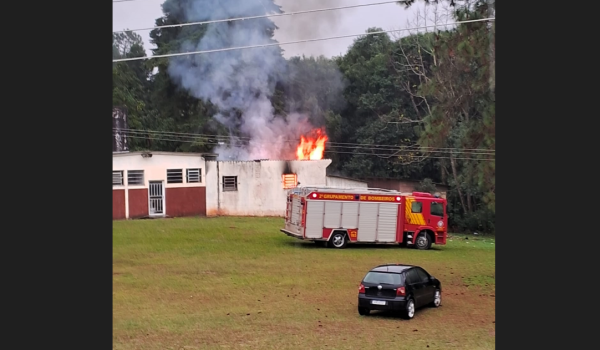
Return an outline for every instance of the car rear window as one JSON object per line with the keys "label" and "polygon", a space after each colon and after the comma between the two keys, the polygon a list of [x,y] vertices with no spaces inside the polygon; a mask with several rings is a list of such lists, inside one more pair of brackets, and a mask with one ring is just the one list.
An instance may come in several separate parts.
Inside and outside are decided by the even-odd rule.
{"label": "car rear window", "polygon": [[366,283],[388,284],[392,284],[396,285],[403,284],[402,274],[393,273],[379,272],[369,272],[362,281]]}

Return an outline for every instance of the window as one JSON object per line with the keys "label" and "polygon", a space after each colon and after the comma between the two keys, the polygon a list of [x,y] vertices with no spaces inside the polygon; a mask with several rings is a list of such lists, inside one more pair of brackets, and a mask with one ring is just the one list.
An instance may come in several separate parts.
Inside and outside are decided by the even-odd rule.
{"label": "window", "polygon": [[128,178],[128,185],[143,185],[144,183],[144,171],[142,170],[130,170],[127,172]]}
{"label": "window", "polygon": [[187,169],[186,172],[187,183],[195,183],[202,182],[201,173],[201,169]]}
{"label": "window", "polygon": [[435,202],[432,202],[431,205],[431,215],[443,217],[444,210],[443,205],[443,204]]}
{"label": "window", "polygon": [[416,268],[416,271],[419,277],[419,280],[422,282],[427,282],[429,281],[429,277],[427,273],[423,270],[418,268]]}
{"label": "window", "polygon": [[183,183],[183,173],[182,169],[167,169],[167,183]]}
{"label": "window", "polygon": [[282,176],[283,188],[286,189],[291,189],[296,187],[297,185],[297,174],[283,174]]}
{"label": "window", "polygon": [[223,191],[237,191],[237,176],[223,176]]}
{"label": "window", "polygon": [[367,283],[376,283],[380,284],[381,283],[399,285],[403,283],[402,279],[402,275],[397,273],[373,272],[368,272],[363,281]]}
{"label": "window", "polygon": [[414,268],[410,269],[411,270],[406,271],[406,276],[407,284],[410,284],[419,283],[420,279],[419,276]]}
{"label": "window", "polygon": [[411,212],[414,213],[422,213],[422,202],[412,202],[411,207]]}
{"label": "window", "polygon": [[123,171],[113,171],[113,186],[117,185],[118,186],[124,185],[123,184]]}

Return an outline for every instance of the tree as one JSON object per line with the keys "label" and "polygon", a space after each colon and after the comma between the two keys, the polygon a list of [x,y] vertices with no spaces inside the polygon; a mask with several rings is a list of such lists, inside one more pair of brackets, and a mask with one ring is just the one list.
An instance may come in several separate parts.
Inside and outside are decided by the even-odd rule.
{"label": "tree", "polygon": [[[399,47],[387,34],[373,34],[359,37],[349,49],[346,55],[336,60],[348,83],[345,92],[345,97],[348,103],[341,115],[343,122],[339,124],[341,128],[337,142],[349,144],[336,150],[343,152],[339,157],[339,168],[344,172],[357,177],[380,177],[404,179],[421,179],[425,171],[430,176],[434,176],[434,162],[424,161],[422,155],[414,147],[421,129],[419,112],[414,108],[414,102],[409,94],[402,90],[402,86],[411,79],[404,72],[400,72],[395,65],[394,58]],[[370,28],[367,33],[379,32],[380,28]]]}
{"label": "tree", "polygon": [[[148,86],[147,80],[149,72],[145,65],[142,61],[126,61],[113,63],[113,106],[123,107],[127,110],[128,128],[140,128],[145,124],[147,101],[145,96]],[[142,57],[146,56],[141,36],[130,31],[119,33],[113,33],[113,58],[117,59],[121,58]],[[143,147],[145,142],[134,134],[130,134],[129,141],[129,145],[130,149],[135,150]]]}
{"label": "tree", "polygon": [[[424,48],[417,57],[403,56],[410,66],[421,67],[421,82],[415,95],[425,100],[430,107],[424,120],[424,130],[419,140],[421,146],[426,147],[454,149],[448,163],[442,163],[442,169],[450,178],[449,182],[453,189],[449,197],[449,201],[456,200],[462,212],[457,212],[456,222],[461,221],[463,226],[474,228],[489,222],[495,211],[495,162],[493,161],[495,145],[495,111],[494,40],[495,24],[486,21],[460,24],[453,30],[448,30],[427,36],[426,45],[418,45]],[[493,12],[493,2],[489,1],[462,2],[453,1],[455,19],[459,21],[485,18]],[[435,63],[426,67],[420,62],[429,61]],[[409,6],[415,1],[404,1]],[[424,55],[428,55],[428,60],[423,60]]]}

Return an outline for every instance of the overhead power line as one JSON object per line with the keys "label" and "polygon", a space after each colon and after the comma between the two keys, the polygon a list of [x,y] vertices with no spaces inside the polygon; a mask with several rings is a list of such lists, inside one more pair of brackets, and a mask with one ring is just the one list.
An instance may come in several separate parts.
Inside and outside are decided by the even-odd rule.
{"label": "overhead power line", "polygon": [[[325,153],[340,154],[367,155],[372,156],[376,156],[382,158],[401,157],[405,157],[418,159],[421,158],[421,160],[428,159],[449,159],[466,160],[489,161],[495,161],[494,158],[462,157],[438,156],[430,156],[431,153],[423,155],[417,155],[404,153],[403,155],[398,152],[392,153],[372,153],[349,151],[343,151],[327,150],[326,148]],[[182,142],[191,143],[196,142],[193,140],[180,140],[168,138],[157,138],[145,136],[135,136],[129,135],[130,138],[153,140],[154,141],[163,141]],[[424,152],[414,151],[417,152],[422,153]],[[409,159],[412,161],[413,159]]]}
{"label": "overhead power line", "polygon": [[[398,1],[387,1],[374,3],[355,5],[328,8],[308,10],[285,13],[253,16],[231,18],[225,19],[213,20],[178,24],[157,26],[137,29],[116,31],[112,33],[117,33],[141,31],[151,30],[163,28],[181,27],[195,25],[201,25],[215,23],[236,21],[245,20],[265,18],[284,16],[289,16],[301,14],[320,12],[354,8],[372,6],[395,3]],[[135,1],[133,0],[120,0],[123,1]]]}
{"label": "overhead power line", "polygon": [[[495,153],[468,152],[463,149],[443,150],[442,148],[422,147],[417,145],[406,147],[389,149],[364,146],[333,146],[326,142],[326,152],[338,154],[352,154],[375,155],[381,158],[402,157],[408,156],[411,157],[421,156],[447,158],[451,155],[456,159],[481,159],[492,160],[495,158],[481,158],[485,156],[495,157]],[[206,142],[214,146],[226,144],[225,142],[217,141],[213,138],[207,138],[197,137],[193,138],[169,135],[138,133],[127,132],[126,137],[134,139],[142,139],[154,141],[165,141],[185,143]],[[249,142],[240,142],[237,139],[233,146],[237,148],[249,145]],[[294,141],[290,140],[281,140],[293,147],[298,145],[298,140]],[[113,136],[118,133],[113,132]]]}
{"label": "overhead power line", "polygon": [[[320,41],[355,37],[372,35],[404,31],[424,29],[435,27],[439,27],[442,25],[436,24],[435,25],[431,25],[409,28],[373,32],[357,34],[345,35],[330,37],[310,39],[279,43],[273,43],[236,47],[208,50],[178,53],[155,55],[148,57],[135,57],[129,58],[113,59],[113,62],[119,62],[151,59],[201,54],[229,51],[235,50],[257,48],[274,46],[287,45],[299,43],[313,42]],[[491,20],[495,20],[495,18],[485,18],[483,19],[460,21],[445,24],[444,26],[452,25],[487,21]]]}
{"label": "overhead power line", "polygon": [[[422,146],[414,144],[412,145],[389,145],[366,143],[345,143],[326,141],[327,147],[346,148],[358,148],[376,150],[387,150],[391,151],[406,150],[412,151],[419,150],[450,153],[458,153],[481,154],[495,155],[495,150],[491,149],[475,148],[446,148]],[[138,135],[172,137],[180,137],[195,140],[209,140],[225,142],[231,140],[233,137],[223,135],[187,133],[164,131],[150,130],[119,128],[113,128],[113,132],[122,132],[128,135]],[[234,137],[237,141],[251,141],[250,137]],[[297,144],[300,140],[291,140],[287,139],[282,141]]]}
{"label": "overhead power line", "polygon": [[[209,24],[213,23],[228,22],[234,21],[254,19],[294,15],[327,11],[363,7],[395,3],[398,1],[387,1],[383,2],[337,7],[319,9],[299,11],[286,13],[262,15],[256,16],[239,17],[215,20],[185,23],[150,27],[144,28],[115,31],[112,33],[117,33],[141,31],[151,30],[163,28],[181,27],[185,26]],[[137,1],[135,0],[120,0],[123,1]]]}

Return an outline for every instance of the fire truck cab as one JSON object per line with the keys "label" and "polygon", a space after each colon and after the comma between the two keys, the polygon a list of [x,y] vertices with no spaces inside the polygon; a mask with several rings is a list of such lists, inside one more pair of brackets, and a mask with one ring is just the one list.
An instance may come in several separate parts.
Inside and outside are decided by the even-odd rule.
{"label": "fire truck cab", "polygon": [[298,187],[288,191],[285,218],[285,227],[280,230],[287,235],[299,239],[313,241],[334,248],[344,248],[350,243],[397,244],[414,247],[424,250],[429,249],[432,244],[445,245],[447,237],[447,227],[446,200],[423,192],[402,193],[397,191],[372,188]]}

